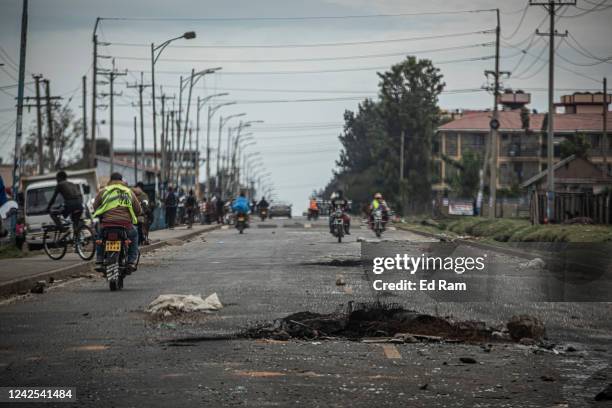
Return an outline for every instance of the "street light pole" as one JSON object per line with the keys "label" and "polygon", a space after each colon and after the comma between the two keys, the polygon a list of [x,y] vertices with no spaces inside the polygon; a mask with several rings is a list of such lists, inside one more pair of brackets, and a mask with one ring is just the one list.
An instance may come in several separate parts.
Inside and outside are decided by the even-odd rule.
{"label": "street light pole", "polygon": [[[157,143],[156,110],[155,80],[155,65],[163,50],[173,41],[183,38],[188,40],[196,37],[195,32],[189,31],[178,37],[170,39],[155,47],[154,43],[151,43],[151,73],[152,95],[152,109],[153,127],[154,157],[153,155],[155,174],[156,172],[156,189],[158,188],[159,182],[157,163]],[[164,162],[162,157],[162,171]],[[156,51],[158,55],[155,55]]]}
{"label": "street light pole", "polygon": [[[184,154],[186,143],[187,131],[187,127],[189,120],[190,107],[191,103],[191,99],[193,88],[196,83],[200,78],[204,76],[215,72],[221,69],[221,67],[215,67],[217,68],[207,69],[196,73],[193,67],[191,73],[189,80],[189,89],[187,105],[185,122],[183,140],[182,148],[180,154],[179,164],[178,171],[178,176],[180,180],[180,171],[181,171],[184,158]],[[180,95],[182,95],[183,84],[182,76],[181,78],[180,91]],[[181,106],[179,106],[179,111],[180,113]],[[181,99],[178,104],[181,105]],[[179,116],[179,122],[180,120],[180,114]],[[179,132],[180,135],[180,129]]]}

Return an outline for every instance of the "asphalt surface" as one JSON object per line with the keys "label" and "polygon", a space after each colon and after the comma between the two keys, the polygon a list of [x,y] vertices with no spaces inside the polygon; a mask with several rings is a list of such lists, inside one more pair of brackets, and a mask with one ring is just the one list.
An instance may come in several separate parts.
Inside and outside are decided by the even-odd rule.
{"label": "asphalt surface", "polygon": [[[426,295],[375,293],[362,268],[353,266],[328,266],[334,260],[355,260],[361,253],[357,237],[374,238],[372,233],[355,225],[346,242],[338,244],[325,229],[325,219],[309,226],[303,219],[276,220],[253,224],[242,236],[232,227],[205,234],[181,245],[169,246],[143,256],[139,270],[125,281],[125,290],[111,293],[101,278],[73,280],[51,288],[47,293],[11,299],[0,304],[0,386],[64,386],[77,388],[78,406],[152,407],[163,406],[343,407],[402,406],[486,407],[583,407],[608,405],[593,402],[593,396],[612,380],[612,308],[610,303],[549,303],[500,300],[488,302],[441,303]],[[282,341],[231,339],[233,335],[253,325],[300,311],[328,313],[343,307],[350,301],[363,302],[379,300],[397,303],[411,309],[455,318],[484,320],[489,325],[502,324],[515,314],[526,313],[539,317],[546,324],[549,341],[557,344],[558,353],[513,343],[492,345],[423,343],[405,344],[371,344],[341,340],[327,341]],[[159,294],[179,294],[217,294],[225,307],[218,312],[193,318],[156,320],[142,311]],[[406,231],[385,232],[384,239],[419,242],[428,240]],[[491,254],[508,269],[499,269],[500,274],[510,274],[514,265],[525,260],[501,254]],[[528,290],[530,280],[502,279],[508,293]],[[461,364],[459,357],[473,357],[477,364]],[[339,276],[347,283],[343,286],[335,285]],[[564,352],[569,345],[577,351]]]}

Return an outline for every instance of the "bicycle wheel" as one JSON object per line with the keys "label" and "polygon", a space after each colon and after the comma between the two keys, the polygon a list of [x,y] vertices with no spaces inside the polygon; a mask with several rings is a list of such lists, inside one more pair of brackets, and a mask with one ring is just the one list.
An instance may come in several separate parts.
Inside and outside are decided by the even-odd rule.
{"label": "bicycle wheel", "polygon": [[78,227],[76,238],[76,246],[77,254],[84,260],[88,260],[92,259],[95,253],[96,246],[95,245],[95,237],[92,228],[87,225],[83,224]]}
{"label": "bicycle wheel", "polygon": [[43,238],[43,247],[44,251],[51,259],[55,260],[59,260],[63,258],[67,251],[68,242],[67,241],[67,235],[58,229],[48,229],[44,231]]}

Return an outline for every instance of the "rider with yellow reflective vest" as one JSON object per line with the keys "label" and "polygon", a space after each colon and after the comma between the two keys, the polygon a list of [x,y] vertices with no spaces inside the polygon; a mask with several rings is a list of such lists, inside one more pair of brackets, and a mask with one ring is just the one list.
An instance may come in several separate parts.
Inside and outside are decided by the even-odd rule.
{"label": "rider with yellow reflective vest", "polygon": [[376,193],[369,207],[369,223],[371,228],[373,225],[373,216],[375,211],[380,208],[382,212],[382,220],[384,225],[388,222],[389,208],[381,193]]}
{"label": "rider with yellow reflective vest", "polygon": [[[108,185],[99,191],[93,203],[94,212],[93,216],[100,218],[100,232],[105,228],[114,227],[120,227],[126,230],[128,239],[130,240],[127,257],[128,267],[132,270],[136,270],[136,263],[138,255],[138,232],[135,226],[138,222],[138,217],[142,212],[140,204],[133,191],[123,182],[121,173],[112,173]],[[103,259],[104,253],[102,245],[98,245],[96,252],[96,270],[103,270]]]}

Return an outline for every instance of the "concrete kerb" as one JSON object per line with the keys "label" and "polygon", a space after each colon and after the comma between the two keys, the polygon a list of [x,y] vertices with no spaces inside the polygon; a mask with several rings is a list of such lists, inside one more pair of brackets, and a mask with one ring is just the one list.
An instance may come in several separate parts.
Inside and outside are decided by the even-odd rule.
{"label": "concrete kerb", "polygon": [[[38,282],[43,280],[48,282],[50,278],[57,279],[61,279],[73,277],[87,272],[91,272],[95,261],[87,261],[25,277],[16,279],[6,282],[0,283],[0,297],[2,297],[27,292]],[[219,225],[212,225],[203,229],[195,230],[181,236],[157,242],[140,248],[141,253],[147,253],[168,245],[168,240],[177,240],[186,241],[203,233],[209,232],[219,228]]]}

